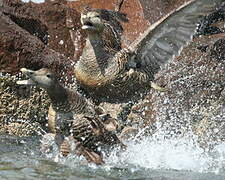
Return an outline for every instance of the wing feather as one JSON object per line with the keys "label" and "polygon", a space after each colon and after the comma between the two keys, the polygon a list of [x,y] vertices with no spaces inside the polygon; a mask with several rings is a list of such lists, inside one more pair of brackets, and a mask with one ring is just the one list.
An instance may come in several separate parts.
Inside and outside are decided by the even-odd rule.
{"label": "wing feather", "polygon": [[151,26],[144,32],[140,38],[133,42],[129,48],[130,51],[135,54],[135,58],[131,58],[127,64],[140,64],[139,68],[142,68],[147,74],[151,76],[159,70],[161,66],[166,63],[170,60],[175,56],[179,55],[183,47],[187,45],[191,41],[196,29],[198,24],[202,17],[215,10],[224,0],[195,0],[185,4],[180,8],[174,12],[168,15]]}

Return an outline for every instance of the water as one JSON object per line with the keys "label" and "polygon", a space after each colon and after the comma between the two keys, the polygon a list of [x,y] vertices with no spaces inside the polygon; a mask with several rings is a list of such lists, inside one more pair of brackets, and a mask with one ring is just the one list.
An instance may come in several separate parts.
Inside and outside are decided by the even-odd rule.
{"label": "water", "polygon": [[118,153],[116,150],[112,151],[110,157],[105,158],[106,164],[102,166],[97,166],[93,164],[87,164],[83,158],[72,155],[65,158],[61,157],[56,151],[46,155],[41,154],[39,150],[40,138],[35,137],[29,138],[21,138],[9,136],[0,136],[0,180],[12,180],[16,179],[21,180],[35,180],[46,179],[51,180],[94,179],[98,180],[121,179],[133,179],[172,180],[182,180],[186,179],[190,180],[220,180],[225,179],[225,143],[220,143],[210,150],[204,149],[198,146],[193,135],[180,138],[171,138],[167,139],[159,133],[157,133],[151,137],[142,138],[140,142],[136,141],[135,139],[127,141],[126,143],[128,147],[126,151]]}

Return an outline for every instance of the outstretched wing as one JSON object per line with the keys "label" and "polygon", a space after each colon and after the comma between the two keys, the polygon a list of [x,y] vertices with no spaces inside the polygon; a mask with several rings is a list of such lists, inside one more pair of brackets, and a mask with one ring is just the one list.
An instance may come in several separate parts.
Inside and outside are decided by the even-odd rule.
{"label": "outstretched wing", "polygon": [[175,56],[179,55],[179,54],[183,47],[187,45],[187,43],[191,41],[194,34],[196,30],[198,24],[202,16],[206,15],[216,9],[224,0],[196,0],[185,4],[180,8],[157,22],[148,28],[140,38],[133,42],[129,48],[131,52],[135,53],[135,57],[130,59],[127,66],[133,67],[135,66],[143,70],[151,77],[159,70],[162,65],[166,63],[170,60]]}

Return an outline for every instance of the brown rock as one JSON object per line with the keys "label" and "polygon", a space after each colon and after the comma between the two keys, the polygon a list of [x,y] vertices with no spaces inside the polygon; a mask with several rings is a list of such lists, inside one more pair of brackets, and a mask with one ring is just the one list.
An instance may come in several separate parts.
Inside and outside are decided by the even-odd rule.
{"label": "brown rock", "polygon": [[44,49],[44,45],[37,37],[30,35],[30,33],[23,29],[12,21],[9,16],[5,15],[1,12],[0,11],[1,14],[0,19],[1,17],[0,24],[1,28],[0,29],[0,58],[1,72],[14,72],[18,71],[19,66],[21,63],[21,67],[26,64],[28,64],[29,65],[32,60],[32,58],[37,64],[41,63],[35,60],[39,60],[37,59],[33,59],[34,55],[35,56],[38,56],[43,49]]}
{"label": "brown rock", "polygon": [[180,6],[186,2],[189,2],[190,0],[155,0],[148,1],[144,0],[139,0],[141,4],[144,11],[144,16],[151,24],[155,22],[167,14],[173,11]]}
{"label": "brown rock", "polygon": [[18,76],[12,75],[0,75],[0,95],[1,99],[0,108],[0,133],[6,133],[11,134],[19,136],[26,136],[35,134],[42,133],[42,128],[46,130],[45,126],[47,122],[46,118],[47,114],[47,110],[49,106],[50,102],[49,102],[47,94],[42,90],[28,87],[20,86],[16,85],[16,81],[18,80]]}
{"label": "brown rock", "polygon": [[223,37],[220,38],[222,39],[217,40],[212,46],[210,50],[210,55],[215,58],[221,61],[224,61],[225,59],[225,34],[224,32]]}
{"label": "brown rock", "polygon": [[[23,3],[18,0],[3,0],[3,8],[4,18],[8,17],[8,23],[14,23],[10,26],[2,23],[2,32],[0,36],[1,44],[0,55],[1,67],[0,65],[1,71],[8,72],[18,72],[20,67],[25,67],[30,68],[34,67],[37,69],[46,66],[48,67],[53,65],[55,70],[58,70],[59,63],[70,64],[63,70],[68,69],[71,63],[79,58],[85,37],[81,31],[80,18],[80,13],[79,13],[84,5],[89,5],[94,8],[99,8],[114,9],[118,3],[118,0],[102,1],[96,1],[90,0],[69,2],[65,0],[58,0],[52,1],[48,0],[44,3],[39,4],[31,3]],[[147,2],[139,0],[132,0],[128,1],[123,1],[120,11],[126,13],[131,22],[124,24],[124,44],[127,45],[142,33],[148,25],[148,20],[152,23],[154,22],[164,15],[180,5],[185,1],[183,0],[178,0],[171,2],[163,0],[159,1],[151,1]],[[55,61],[48,64],[49,60],[47,60],[52,55]],[[55,53],[47,48],[45,44],[50,48],[59,53],[60,54]],[[20,33],[16,33],[11,29],[19,29]],[[69,57],[69,58],[74,60],[68,60],[65,57]],[[47,52],[48,58],[44,58]],[[61,56],[60,59],[56,56]],[[151,17],[149,13],[153,14]],[[67,74],[70,73],[66,70]],[[43,49],[44,51],[42,56]]]}
{"label": "brown rock", "polygon": [[[75,35],[80,36],[81,39],[83,38],[81,36],[80,13],[78,12],[74,9],[69,8],[69,7],[66,0],[61,0],[51,1],[49,0],[44,3],[39,4],[35,4],[34,3],[33,8],[37,8],[37,10],[40,15],[43,22],[45,22],[45,23],[48,28],[49,37],[48,38],[49,41],[48,46],[52,49],[60,53],[65,55],[67,57],[73,58],[76,50],[74,46],[73,42],[71,39],[70,32],[71,30],[77,34]],[[68,20],[72,22],[73,26],[72,27],[68,27]],[[82,41],[78,38],[77,41]]]}
{"label": "brown rock", "polygon": [[[58,73],[67,73],[72,72],[71,60],[66,57],[73,57],[74,53],[74,48],[70,36],[69,31],[66,27],[66,15],[67,11],[66,6],[62,3],[54,3],[50,1],[45,4],[23,3],[19,1],[10,1],[4,0],[3,8],[1,9],[0,34],[0,68],[1,72],[5,72],[16,73],[21,67],[25,67],[34,69],[38,69],[42,67],[50,67]],[[62,35],[64,37],[56,36],[57,33]],[[64,7],[63,11],[59,6]],[[55,18],[53,20],[47,17]],[[48,40],[49,42],[47,47],[46,45]],[[66,45],[61,42],[67,42]],[[48,38],[48,36],[52,36],[52,38]],[[62,13],[57,11],[62,10]],[[58,39],[54,37],[59,37]]]}
{"label": "brown rock", "polygon": [[[171,0],[173,1],[163,0],[156,1],[152,0],[151,1],[139,0],[130,0],[128,1],[124,0],[121,6],[121,7],[120,11],[126,13],[128,18],[129,18],[129,23],[125,23],[123,24],[124,28],[124,45],[128,45],[140,35],[140,33],[143,33],[146,28],[147,28],[149,24],[151,24],[155,22],[167,14],[171,12],[180,6],[184,3],[189,1],[191,0]],[[117,0],[110,0],[106,1],[102,0],[97,1],[91,0],[84,0],[82,1],[76,1],[68,2],[69,7],[73,8],[80,12],[85,5],[89,5],[93,8],[101,8],[110,9],[114,10],[118,2],[121,2]]]}

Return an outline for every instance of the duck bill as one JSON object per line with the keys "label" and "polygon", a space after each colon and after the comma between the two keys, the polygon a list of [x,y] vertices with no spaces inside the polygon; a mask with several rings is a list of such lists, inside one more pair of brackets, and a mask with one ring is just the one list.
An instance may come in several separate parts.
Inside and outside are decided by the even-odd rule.
{"label": "duck bill", "polygon": [[[36,85],[36,84],[32,79],[28,79],[26,80],[20,80],[16,82],[18,85]],[[21,68],[20,71],[24,74],[29,77],[31,77],[31,74],[35,73],[34,72],[34,71],[24,68]]]}
{"label": "duck bill", "polygon": [[82,18],[81,20],[82,24],[82,27],[80,27],[84,30],[89,31],[95,31],[96,29],[96,28],[91,21],[87,20],[86,18]]}
{"label": "duck bill", "polygon": [[87,25],[83,25],[82,28],[84,30],[95,30],[95,27]]}

